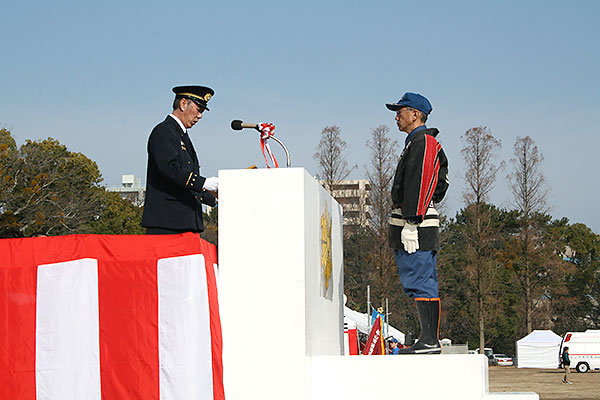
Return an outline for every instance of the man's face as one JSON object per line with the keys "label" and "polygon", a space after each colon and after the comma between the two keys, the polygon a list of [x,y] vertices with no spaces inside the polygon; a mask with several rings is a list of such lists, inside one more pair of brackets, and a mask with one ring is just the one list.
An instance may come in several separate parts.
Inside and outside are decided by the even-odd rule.
{"label": "man's face", "polygon": [[183,99],[180,103],[183,109],[182,112],[182,118],[180,118],[186,129],[193,127],[202,117],[203,112],[204,108],[199,106],[194,102],[188,99]]}
{"label": "man's face", "polygon": [[409,133],[412,131],[413,126],[417,120],[418,116],[418,112],[416,110],[406,107],[404,107],[399,109],[396,113],[395,119],[397,123],[399,130]]}

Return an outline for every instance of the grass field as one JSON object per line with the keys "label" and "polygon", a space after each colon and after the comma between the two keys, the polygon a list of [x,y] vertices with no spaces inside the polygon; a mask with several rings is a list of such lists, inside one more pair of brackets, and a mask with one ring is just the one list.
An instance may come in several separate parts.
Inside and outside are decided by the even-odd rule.
{"label": "grass field", "polygon": [[489,367],[489,388],[490,392],[534,392],[538,393],[540,400],[569,400],[573,399],[582,400],[600,400],[600,373],[597,371],[591,371],[583,374],[572,371],[571,376],[572,385],[567,385],[561,382],[565,371],[557,369],[534,369],[524,368],[520,369],[513,367]]}

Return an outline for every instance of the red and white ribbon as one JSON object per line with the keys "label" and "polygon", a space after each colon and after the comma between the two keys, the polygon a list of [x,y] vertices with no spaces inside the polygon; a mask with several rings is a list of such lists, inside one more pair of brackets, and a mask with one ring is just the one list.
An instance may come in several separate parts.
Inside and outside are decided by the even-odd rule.
{"label": "red and white ribbon", "polygon": [[259,123],[258,125],[260,132],[260,138],[261,148],[267,167],[272,168],[269,166],[269,162],[265,153],[265,148],[274,166],[274,168],[278,168],[278,164],[273,154],[267,141],[270,137],[274,136],[275,126],[271,123]]}

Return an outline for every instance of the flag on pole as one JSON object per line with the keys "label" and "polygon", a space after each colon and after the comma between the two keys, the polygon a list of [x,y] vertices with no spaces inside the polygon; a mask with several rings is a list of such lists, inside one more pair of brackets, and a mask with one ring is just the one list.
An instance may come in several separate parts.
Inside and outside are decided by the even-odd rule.
{"label": "flag on pole", "polygon": [[371,321],[375,321],[378,316],[382,319],[382,333],[383,337],[387,337],[386,332],[385,322],[384,324],[385,319],[383,314],[383,310],[382,308],[376,309],[374,307],[371,316]]}
{"label": "flag on pole", "polygon": [[383,324],[381,314],[378,314],[375,318],[373,325],[366,344],[362,352],[363,355],[380,355],[385,354],[383,334],[382,333]]}
{"label": "flag on pole", "polygon": [[222,345],[215,272],[217,260],[215,246],[200,239],[197,234],[188,233],[179,235],[128,236],[124,235],[84,235],[0,240],[0,398],[25,400],[132,399],[172,400],[177,399],[203,399],[224,400],[222,373]]}

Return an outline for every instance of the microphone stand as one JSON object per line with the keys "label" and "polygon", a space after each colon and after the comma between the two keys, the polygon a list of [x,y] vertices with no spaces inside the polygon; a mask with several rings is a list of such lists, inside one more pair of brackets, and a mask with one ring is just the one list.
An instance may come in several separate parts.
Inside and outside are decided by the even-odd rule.
{"label": "microphone stand", "polygon": [[[244,123],[240,120],[233,120],[231,123],[231,129],[238,131],[244,128],[253,128],[261,134],[261,131],[258,124],[254,124]],[[289,154],[288,150],[281,140],[272,135],[266,139],[270,138],[274,139],[278,143],[279,143],[286,153],[287,165],[288,168],[291,167],[291,163]]]}
{"label": "microphone stand", "polygon": [[289,153],[286,147],[281,140],[280,140],[274,136],[270,136],[270,139],[274,139],[277,143],[279,143],[284,150],[286,154],[287,162],[287,167],[288,169],[291,165]]}

